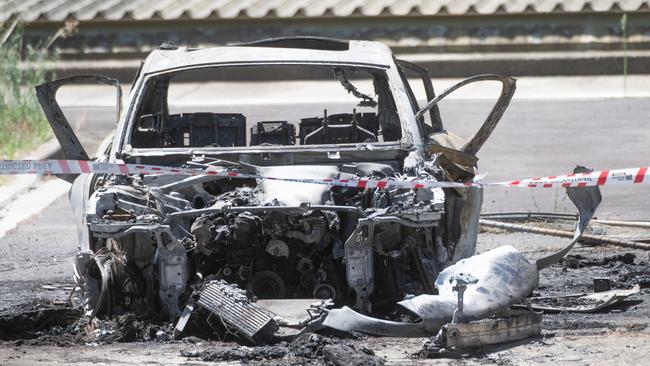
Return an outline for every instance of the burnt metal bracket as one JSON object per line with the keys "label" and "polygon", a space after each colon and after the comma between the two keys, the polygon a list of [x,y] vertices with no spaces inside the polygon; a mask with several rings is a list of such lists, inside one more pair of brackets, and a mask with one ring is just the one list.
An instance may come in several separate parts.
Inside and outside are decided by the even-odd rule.
{"label": "burnt metal bracket", "polygon": [[457,292],[457,308],[454,312],[452,320],[453,324],[459,323],[463,321],[463,301],[464,293],[468,285],[477,283],[478,279],[474,277],[467,273],[460,273],[455,275],[450,278],[450,282],[456,282],[452,288],[453,291]]}
{"label": "burnt metal bracket", "polygon": [[363,230],[360,226],[351,234],[345,245],[345,252],[346,274],[348,285],[356,292],[356,302],[355,307],[363,313],[371,313],[371,304],[368,298],[374,290],[374,268],[373,264],[374,260],[372,231],[374,231],[374,225],[367,225],[368,234],[364,235]]}

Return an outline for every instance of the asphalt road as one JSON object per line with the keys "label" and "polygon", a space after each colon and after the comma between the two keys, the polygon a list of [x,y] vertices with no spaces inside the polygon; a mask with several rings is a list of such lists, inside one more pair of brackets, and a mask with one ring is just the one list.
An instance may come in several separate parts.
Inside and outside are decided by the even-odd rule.
{"label": "asphalt road", "polygon": [[[570,172],[576,163],[597,169],[610,169],[647,165],[650,154],[650,99],[592,99],[559,101],[514,101],[490,139],[479,154],[479,166],[482,172],[487,174],[486,180],[494,181]],[[0,242],[0,284],[0,294],[10,292],[22,281],[69,281],[72,257],[77,246],[73,219],[66,197],[62,196],[54,204],[8,233]],[[484,212],[511,211],[544,211],[571,212],[575,211],[562,190],[556,189],[490,188],[485,193]],[[631,219],[650,219],[648,185],[629,187],[603,187],[603,202],[597,214],[600,218]],[[73,108],[67,110],[71,123],[78,131],[88,151],[93,151],[114,126],[114,112],[109,108]],[[490,107],[487,101],[451,101],[442,105],[442,113],[447,129],[468,137],[478,128]],[[322,110],[320,106],[299,104],[295,105],[272,106],[275,115],[286,113],[287,120],[316,115]],[[263,120],[268,106],[246,106],[246,114],[249,121]],[[9,281],[15,285],[8,286]]]}

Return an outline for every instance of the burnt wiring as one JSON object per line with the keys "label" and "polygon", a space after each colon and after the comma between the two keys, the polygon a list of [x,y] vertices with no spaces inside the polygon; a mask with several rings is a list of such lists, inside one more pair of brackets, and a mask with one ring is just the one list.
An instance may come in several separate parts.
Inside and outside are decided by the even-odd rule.
{"label": "burnt wiring", "polygon": [[332,69],[335,77],[336,77],[344,88],[350,93],[356,97],[363,100],[357,106],[364,107],[370,107],[374,108],[377,106],[377,102],[371,97],[365,94],[360,92],[347,78],[344,71],[338,67],[333,67]]}

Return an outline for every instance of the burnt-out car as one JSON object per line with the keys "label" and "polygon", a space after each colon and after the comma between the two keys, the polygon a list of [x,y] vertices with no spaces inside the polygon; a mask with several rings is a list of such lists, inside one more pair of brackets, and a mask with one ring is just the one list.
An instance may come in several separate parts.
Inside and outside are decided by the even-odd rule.
{"label": "burnt-out car", "polygon": [[[86,174],[61,177],[73,182],[70,199],[79,227],[79,251],[74,264],[74,278],[84,294],[86,312],[91,315],[112,314],[130,311],[179,317],[194,290],[207,281],[223,280],[260,299],[331,299],[336,306],[347,306],[362,314],[394,315],[398,302],[413,295],[436,294],[435,280],[443,269],[475,253],[482,188],[417,188],[345,187],[287,181],[229,177],[205,174],[188,176],[167,174]],[[396,59],[388,47],[376,42],[291,37],[209,49],[190,49],[167,45],[151,53],[142,65],[121,111],[113,138],[105,143],[95,160],[100,162],[146,164],[198,169],[232,169],[257,175],[290,178],[362,180],[375,178],[402,181],[421,179],[444,182],[470,182],[474,177],[478,151],[489,136],[514,94],[515,79],[486,74],[465,80],[436,97],[425,68]],[[279,74],[303,81],[291,84],[298,88],[316,78],[329,80],[354,101],[330,105],[324,93],[322,106],[306,112],[294,105],[247,113],[246,92],[234,106],[222,100],[233,101],[230,77],[253,80]],[[502,92],[488,118],[472,138],[466,141],[445,131],[436,102],[465,84],[486,80],[501,82]],[[97,75],[81,75],[38,86],[36,91],[67,159],[90,159],[55,102],[57,88],[73,82],[95,82],[119,86],[115,80]],[[215,76],[228,85],[212,96],[215,102],[200,109],[191,106],[178,109],[170,104],[170,87],[178,80],[212,80]],[[417,80],[429,101],[419,105],[409,81]],[[245,88],[257,88],[256,82],[248,81]]]}

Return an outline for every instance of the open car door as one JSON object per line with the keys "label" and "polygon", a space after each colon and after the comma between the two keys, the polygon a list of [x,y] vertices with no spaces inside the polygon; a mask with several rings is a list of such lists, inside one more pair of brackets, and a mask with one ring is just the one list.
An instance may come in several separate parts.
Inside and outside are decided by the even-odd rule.
{"label": "open car door", "polygon": [[[67,77],[36,86],[36,91],[38,100],[50,124],[55,136],[60,143],[63,154],[66,159],[75,160],[88,160],[89,156],[72,129],[63,112],[57,102],[56,95],[60,87],[69,84],[86,84],[91,83],[115,86],[117,95],[117,118],[119,118],[121,111],[122,95],[122,91],[118,80],[101,75],[87,74]],[[60,178],[72,182],[76,175],[61,175]]]}
{"label": "open car door", "polygon": [[502,85],[501,92],[499,97],[485,121],[476,133],[467,141],[458,136],[448,132],[443,129],[438,130],[434,127],[432,133],[428,133],[426,137],[426,149],[429,154],[437,154],[440,165],[446,172],[448,177],[453,180],[465,180],[473,177],[473,170],[478,159],[476,154],[487,140],[502,117],[514,94],[516,87],[516,80],[510,77],[491,74],[472,76],[452,86],[436,97],[432,99],[415,114],[416,119],[421,120],[424,114],[435,108],[440,101],[450,94],[464,86],[472,83],[484,81],[499,81]]}

